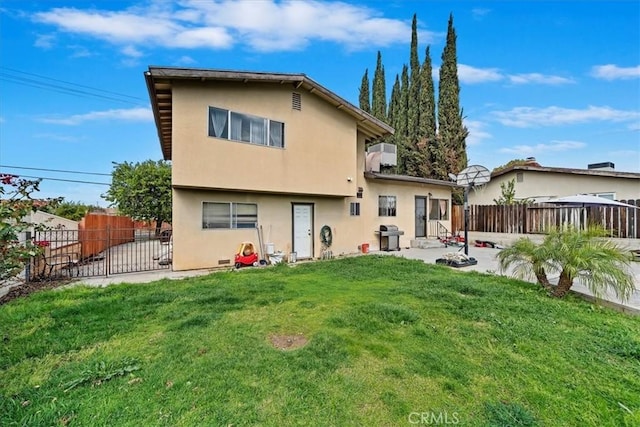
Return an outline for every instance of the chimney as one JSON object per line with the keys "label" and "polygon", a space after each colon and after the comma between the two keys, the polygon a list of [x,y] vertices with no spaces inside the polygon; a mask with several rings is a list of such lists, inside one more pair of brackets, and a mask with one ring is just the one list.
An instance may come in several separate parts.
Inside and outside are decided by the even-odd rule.
{"label": "chimney", "polygon": [[541,167],[541,165],[537,162],[535,157],[527,157],[525,160],[524,165],[527,166],[537,167]]}
{"label": "chimney", "polygon": [[588,164],[588,170],[593,170],[610,171],[614,171],[615,167],[614,163],[610,162],[600,162],[602,163],[598,163]]}

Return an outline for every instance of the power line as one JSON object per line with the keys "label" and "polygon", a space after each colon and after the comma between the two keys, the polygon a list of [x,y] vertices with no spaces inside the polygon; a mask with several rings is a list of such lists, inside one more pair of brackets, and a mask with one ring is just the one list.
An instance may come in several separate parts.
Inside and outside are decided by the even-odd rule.
{"label": "power line", "polygon": [[67,170],[51,169],[40,168],[28,167],[14,166],[4,165],[0,165],[0,167],[7,168],[17,169],[30,170],[65,173],[80,174],[88,175],[111,176],[111,174],[103,173],[88,172],[74,171]]}
{"label": "power line", "polygon": [[[10,68],[0,66],[0,70],[5,70],[15,75],[0,72],[0,80],[4,80],[10,82],[70,95],[82,97],[91,97],[136,105],[147,105],[146,100],[142,98],[79,84],[40,75]],[[38,79],[29,78],[23,76],[30,76],[35,77]],[[64,85],[49,83],[56,82],[64,84]],[[83,88],[91,91],[78,89],[76,88]],[[114,95],[117,97],[111,96],[107,95]]]}
{"label": "power line", "polygon": [[21,178],[25,178],[38,179],[45,180],[58,181],[69,182],[86,184],[103,185],[110,186],[112,185],[108,183],[98,182],[87,181],[75,180],[56,178],[46,177],[30,176],[24,175],[20,175]]}

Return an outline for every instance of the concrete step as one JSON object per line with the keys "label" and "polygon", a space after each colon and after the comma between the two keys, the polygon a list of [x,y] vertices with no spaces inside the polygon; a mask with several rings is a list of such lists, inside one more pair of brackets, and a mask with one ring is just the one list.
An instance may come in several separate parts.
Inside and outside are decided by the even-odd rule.
{"label": "concrete step", "polygon": [[427,249],[432,248],[436,248],[443,247],[443,245],[438,239],[434,238],[419,238],[410,240],[410,247],[413,248]]}

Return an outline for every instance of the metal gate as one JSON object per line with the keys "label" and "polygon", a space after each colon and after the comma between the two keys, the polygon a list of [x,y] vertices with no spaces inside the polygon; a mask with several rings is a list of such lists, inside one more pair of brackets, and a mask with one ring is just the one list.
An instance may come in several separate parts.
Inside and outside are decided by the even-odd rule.
{"label": "metal gate", "polygon": [[33,236],[34,243],[43,249],[42,254],[32,260],[28,267],[27,276],[30,280],[47,279],[66,277],[89,277],[166,269],[170,268],[172,256],[171,230],[164,230],[158,235],[154,229],[124,228],[107,228],[103,229],[81,230],[56,230],[36,231]]}

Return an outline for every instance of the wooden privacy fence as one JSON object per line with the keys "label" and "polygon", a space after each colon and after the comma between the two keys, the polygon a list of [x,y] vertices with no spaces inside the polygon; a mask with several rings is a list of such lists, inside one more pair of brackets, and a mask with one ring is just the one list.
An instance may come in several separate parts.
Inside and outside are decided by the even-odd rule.
{"label": "wooden privacy fence", "polygon": [[[544,233],[551,228],[571,225],[580,229],[584,229],[590,225],[602,225],[612,237],[627,238],[640,238],[640,209],[621,207],[607,206],[571,207],[540,204],[532,205],[473,205],[469,207],[468,231],[517,234],[531,234]],[[464,230],[464,206],[454,205],[452,211],[452,231]],[[621,200],[621,202],[640,207],[640,199],[636,200]]]}
{"label": "wooden privacy fence", "polygon": [[82,250],[81,257],[86,258],[98,254],[112,246],[135,241],[134,221],[129,217],[97,214],[88,214],[80,221],[78,229],[78,239],[82,245]]}

